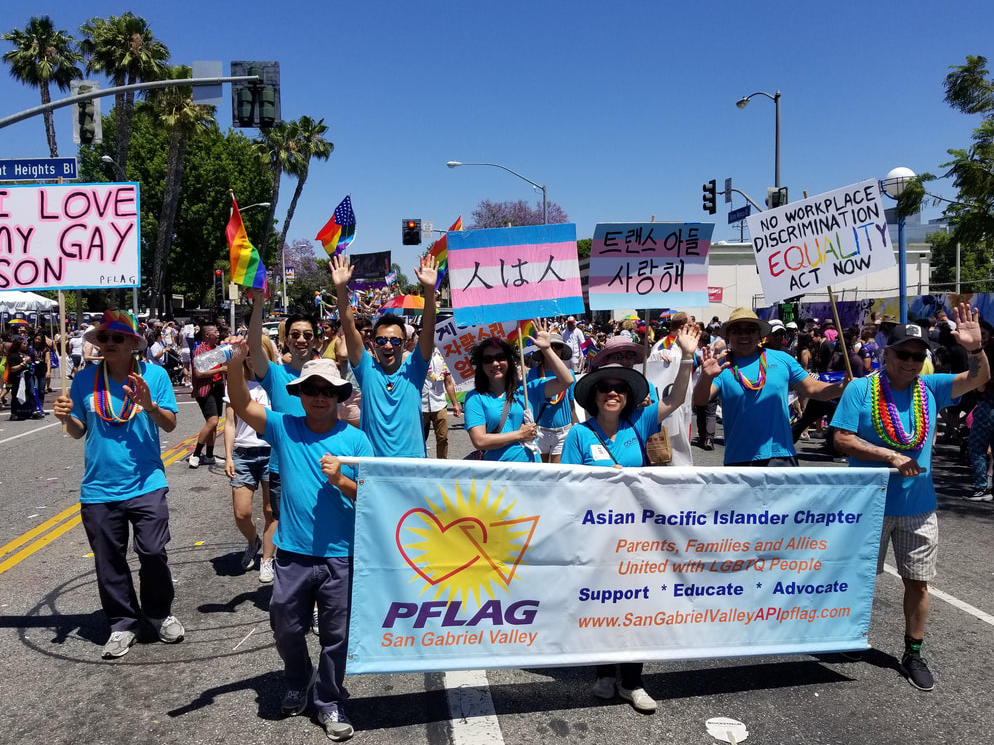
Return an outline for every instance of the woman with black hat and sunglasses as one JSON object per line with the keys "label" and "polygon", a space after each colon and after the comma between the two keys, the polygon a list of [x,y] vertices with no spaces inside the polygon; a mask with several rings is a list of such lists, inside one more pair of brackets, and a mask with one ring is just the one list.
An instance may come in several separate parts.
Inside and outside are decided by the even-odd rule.
{"label": "woman with black hat and sunglasses", "polygon": [[[483,460],[533,462],[538,461],[533,443],[537,434],[537,427],[531,418],[526,421],[524,395],[513,347],[501,338],[489,337],[473,348],[470,357],[475,370],[475,390],[467,395],[464,406],[465,426],[474,447],[482,453]],[[534,407],[534,401],[553,397],[566,390],[573,380],[572,374],[552,347],[552,337],[545,323],[536,319],[536,335],[528,338],[540,351],[554,378],[540,378],[528,383],[529,404]]]}

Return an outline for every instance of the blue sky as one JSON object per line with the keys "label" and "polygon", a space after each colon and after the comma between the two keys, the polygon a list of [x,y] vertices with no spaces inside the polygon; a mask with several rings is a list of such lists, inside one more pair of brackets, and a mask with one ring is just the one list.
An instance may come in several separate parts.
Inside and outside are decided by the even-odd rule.
{"label": "blue sky", "polygon": [[[991,55],[992,2],[817,3],[521,2],[488,3],[378,2],[319,4],[294,0],[192,3],[4,0],[3,28],[23,27],[31,15],[50,14],[58,27],[76,34],[85,19],[128,11],[144,16],[179,64],[208,59],[275,59],[281,63],[283,118],[324,118],[336,150],[328,162],[314,164],[289,236],[313,238],[345,193],[351,193],[358,221],[355,253],[390,249],[407,271],[417,253],[400,245],[401,220],[418,216],[444,229],[461,213],[466,221],[479,200],[540,200],[542,194],[504,171],[482,167],[445,168],[446,160],[500,163],[547,187],[550,199],[565,208],[580,237],[591,237],[596,222],[640,220],[702,221],[701,184],[727,177],[761,203],[773,181],[774,103],[759,96],[743,111],[734,102],[753,91],[782,91],[782,179],[794,199],[885,174],[896,165],[937,173],[949,147],[965,147],[978,120],[952,111],[942,100],[944,74],[968,54]],[[0,130],[0,157],[42,157],[48,153],[41,117]],[[38,93],[0,77],[0,113],[7,114],[39,104]],[[72,155],[70,115],[64,110],[55,113],[61,155]],[[719,194],[715,239],[738,238]],[[277,217],[283,219],[294,182],[284,181]],[[223,128],[232,122],[226,106],[217,113]],[[218,185],[218,199],[225,199],[226,185]],[[951,196],[947,181],[938,191]]]}

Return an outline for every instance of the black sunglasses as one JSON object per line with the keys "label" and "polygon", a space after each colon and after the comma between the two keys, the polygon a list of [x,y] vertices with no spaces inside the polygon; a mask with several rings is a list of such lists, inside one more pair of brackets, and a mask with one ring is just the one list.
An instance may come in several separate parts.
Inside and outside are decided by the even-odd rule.
{"label": "black sunglasses", "polygon": [[109,341],[115,344],[121,344],[125,341],[126,337],[124,334],[118,333],[113,333],[111,334],[103,332],[96,333],[96,342],[103,344]]}
{"label": "black sunglasses", "polygon": [[379,346],[383,347],[389,344],[394,347],[400,347],[404,342],[404,340],[398,337],[391,337],[377,336],[375,339],[375,343]]}
{"label": "black sunglasses", "polygon": [[910,359],[919,362],[924,362],[927,356],[926,353],[922,352],[917,353],[905,350],[898,350],[894,349],[893,354],[901,361],[907,361]]}
{"label": "black sunglasses", "polygon": [[312,397],[321,396],[328,398],[332,398],[337,397],[337,388],[326,386],[321,386],[310,382],[306,382],[301,384],[299,389],[301,394]]}
{"label": "black sunglasses", "polygon": [[306,340],[310,340],[314,338],[314,333],[310,332],[293,331],[289,334],[291,338],[296,339],[303,337]]}
{"label": "black sunglasses", "polygon": [[627,395],[630,393],[630,387],[625,383],[620,381],[616,382],[605,381],[596,384],[594,388],[595,392],[603,394],[612,393]]}
{"label": "black sunglasses", "polygon": [[505,362],[508,360],[508,356],[504,353],[500,353],[495,355],[487,355],[482,357],[481,360],[483,365],[490,364],[496,362]]}

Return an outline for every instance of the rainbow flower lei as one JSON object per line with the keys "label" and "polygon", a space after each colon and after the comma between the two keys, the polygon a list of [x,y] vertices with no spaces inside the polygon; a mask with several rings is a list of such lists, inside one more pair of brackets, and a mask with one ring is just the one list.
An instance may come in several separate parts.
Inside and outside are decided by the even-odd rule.
{"label": "rainbow flower lei", "polygon": [[911,426],[912,434],[907,433],[901,424],[886,374],[882,373],[877,376],[871,376],[870,387],[872,406],[871,414],[874,428],[878,437],[889,447],[900,450],[915,450],[920,448],[924,442],[930,428],[930,414],[925,384],[920,377],[916,378],[912,394]]}
{"label": "rainbow flower lei", "polygon": [[766,381],[767,366],[766,351],[765,349],[761,352],[759,360],[760,368],[758,379],[755,382],[746,377],[739,369],[733,357],[731,363],[731,369],[734,376],[737,379],[744,389],[755,391],[761,390],[764,386]]}
{"label": "rainbow flower lei", "polygon": [[[119,414],[114,412],[112,401],[109,391],[109,380],[106,363],[102,362],[94,378],[94,407],[98,416],[105,421],[112,424],[123,424],[131,420],[140,410],[137,404],[130,395],[126,395]],[[136,355],[133,361],[133,374],[140,375],[140,366]]]}

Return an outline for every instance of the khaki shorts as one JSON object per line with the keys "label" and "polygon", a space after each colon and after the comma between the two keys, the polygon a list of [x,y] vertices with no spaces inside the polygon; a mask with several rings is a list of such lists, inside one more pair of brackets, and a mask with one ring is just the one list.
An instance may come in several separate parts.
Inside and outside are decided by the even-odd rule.
{"label": "khaki shorts", "polygon": [[572,425],[567,425],[559,428],[553,428],[537,427],[538,433],[537,440],[540,454],[561,455],[564,443]]}
{"label": "khaki shorts", "polygon": [[937,566],[938,524],[936,513],[934,511],[908,516],[884,516],[878,558],[877,573],[882,573],[889,543],[893,542],[895,559],[899,575],[906,579],[921,581],[929,581],[936,575]]}

